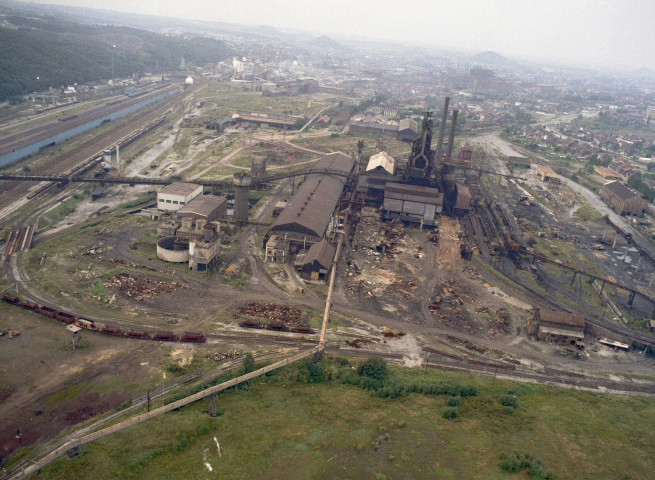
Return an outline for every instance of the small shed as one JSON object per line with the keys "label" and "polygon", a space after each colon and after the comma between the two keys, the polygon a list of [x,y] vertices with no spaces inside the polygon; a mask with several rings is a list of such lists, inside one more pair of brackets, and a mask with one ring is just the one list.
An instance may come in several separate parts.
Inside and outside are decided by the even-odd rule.
{"label": "small shed", "polygon": [[312,279],[322,279],[328,274],[335,252],[335,248],[324,238],[319,242],[312,245],[305,256],[301,266],[301,274]]}
{"label": "small shed", "polygon": [[537,176],[539,176],[543,182],[558,180],[558,175],[551,167],[542,165],[538,165],[536,169]]}

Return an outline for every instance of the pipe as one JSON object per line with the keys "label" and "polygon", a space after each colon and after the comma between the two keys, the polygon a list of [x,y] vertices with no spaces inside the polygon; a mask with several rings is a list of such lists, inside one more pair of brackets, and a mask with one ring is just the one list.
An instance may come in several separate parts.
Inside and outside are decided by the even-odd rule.
{"label": "pipe", "polygon": [[455,131],[458,113],[458,110],[453,110],[450,130],[448,143],[447,147],[446,158],[447,162],[451,160],[452,151],[453,147]]}
{"label": "pipe", "polygon": [[449,97],[446,97],[445,99],[443,111],[440,125],[439,130],[435,160],[437,163],[441,162],[441,158],[444,134],[448,111],[449,101]]}

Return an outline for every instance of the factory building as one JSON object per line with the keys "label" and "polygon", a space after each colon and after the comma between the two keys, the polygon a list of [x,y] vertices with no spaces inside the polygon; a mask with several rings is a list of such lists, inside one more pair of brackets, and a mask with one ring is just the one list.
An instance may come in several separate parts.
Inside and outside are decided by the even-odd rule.
{"label": "factory building", "polygon": [[298,119],[302,119],[305,117],[299,116],[294,116],[261,112],[250,111],[235,109],[230,110],[231,117],[233,121],[243,121],[260,125],[265,125],[280,128],[292,128]]}
{"label": "factory building", "polygon": [[400,168],[398,160],[390,155],[385,150],[370,157],[369,161],[365,170],[359,178],[358,189],[367,203],[382,204],[385,185],[388,183],[398,183],[402,182],[402,168]]}
{"label": "factory building", "polygon": [[562,311],[558,311],[542,309],[536,309],[534,316],[528,324],[529,333],[536,336],[541,341],[545,341],[552,342],[564,345],[574,345],[580,348],[584,348],[584,331],[585,323],[583,315],[579,314],[572,314]]}
{"label": "factory building", "polygon": [[176,214],[177,218],[190,217],[197,219],[202,219],[208,222],[210,222],[218,218],[225,218],[227,214],[227,201],[225,197],[214,195],[201,195],[196,197],[178,210]]}
{"label": "factory building", "polygon": [[203,187],[200,185],[182,182],[175,182],[163,188],[157,195],[157,206],[159,210],[176,212],[177,211],[197,196],[202,195]]}
{"label": "factory building", "polygon": [[600,192],[600,198],[619,215],[625,215],[629,216],[644,213],[647,207],[648,202],[638,193],[619,181],[613,181],[603,185]]}
{"label": "factory building", "polygon": [[289,243],[291,250],[304,249],[330,235],[338,224],[338,220],[334,215],[337,204],[342,194],[346,181],[346,176],[351,173],[355,163],[353,159],[341,153],[334,153],[323,156],[316,164],[314,168],[340,172],[344,175],[318,174],[308,175],[288,204],[279,215],[264,237],[263,242],[265,247],[274,234]]}
{"label": "factory building", "polygon": [[157,257],[163,260],[174,263],[188,263],[190,270],[197,271],[210,270],[217,262],[221,244],[220,222],[215,219],[226,217],[227,202],[224,197],[212,195],[201,195],[189,201],[176,212],[175,219],[171,219],[161,223],[158,227]]}
{"label": "factory building", "polygon": [[443,209],[444,196],[438,189],[420,186],[408,185],[393,183],[386,183],[384,191],[384,200],[382,214],[384,219],[399,219],[405,222],[417,223],[421,226],[434,226],[437,224],[436,215],[441,213]]}

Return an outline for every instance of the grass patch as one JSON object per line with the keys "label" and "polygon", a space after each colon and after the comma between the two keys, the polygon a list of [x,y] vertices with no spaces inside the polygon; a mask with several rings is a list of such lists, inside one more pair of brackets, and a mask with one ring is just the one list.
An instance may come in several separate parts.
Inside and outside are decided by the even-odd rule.
{"label": "grass patch", "polygon": [[75,211],[77,205],[86,195],[83,193],[76,193],[45,213],[40,217],[37,230],[40,230],[49,226],[56,224]]}
{"label": "grass patch", "polygon": [[584,204],[577,209],[574,215],[577,218],[585,222],[596,222],[601,220],[605,217],[601,214],[595,209],[588,204]]}
{"label": "grass patch", "polygon": [[[204,478],[209,475],[203,462],[207,461],[221,478],[239,479],[256,478],[427,478],[452,479],[559,478],[649,478],[652,471],[651,446],[655,441],[655,433],[649,420],[655,413],[655,399],[592,393],[541,385],[506,382],[461,373],[391,367],[384,378],[430,384],[446,383],[477,386],[478,395],[461,400],[456,419],[446,419],[440,414],[445,402],[442,396],[409,393],[394,399],[380,398],[369,391],[339,381],[340,372],[357,367],[344,358],[322,361],[323,381],[313,383],[303,361],[220,394],[221,416],[212,419],[206,415],[207,403],[201,401],[84,446],[84,455],[42,468],[39,479],[87,478],[108,479]],[[522,406],[511,415],[505,415],[500,399],[504,394],[519,398]],[[222,447],[219,458],[214,436]]]}

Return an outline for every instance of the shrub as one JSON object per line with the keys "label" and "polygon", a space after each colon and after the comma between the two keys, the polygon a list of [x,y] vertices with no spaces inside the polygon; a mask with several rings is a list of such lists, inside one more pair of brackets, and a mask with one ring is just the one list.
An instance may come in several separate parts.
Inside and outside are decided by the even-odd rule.
{"label": "shrub", "polygon": [[387,365],[385,360],[379,357],[369,357],[363,364],[359,366],[358,371],[359,374],[370,378],[376,380],[380,381],[385,380],[388,374]]}
{"label": "shrub", "polygon": [[251,372],[255,370],[256,368],[254,358],[250,352],[248,352],[244,357],[242,369],[242,374],[246,374]]}
{"label": "shrub", "polygon": [[183,371],[183,367],[176,362],[168,361],[165,366],[165,370],[171,373],[180,373]]}
{"label": "shrub", "polygon": [[531,477],[540,480],[548,480],[552,479],[552,475],[545,471],[541,461],[532,458],[530,455],[518,452],[514,452],[510,454],[502,454],[500,458],[500,465],[501,469],[507,472],[514,473],[526,469]]}
{"label": "shrub", "polygon": [[452,397],[448,400],[447,405],[451,407],[456,407],[460,405],[461,401],[461,397],[457,396],[453,396],[455,397]]}
{"label": "shrub", "polygon": [[306,362],[305,366],[308,372],[308,383],[321,383],[324,378],[324,366],[323,362],[313,362],[313,359]]}
{"label": "shrub", "polygon": [[446,419],[454,419],[458,417],[459,413],[458,414],[458,409],[455,407],[444,407],[442,410],[442,417]]}
{"label": "shrub", "polygon": [[512,408],[513,409],[517,409],[518,407],[518,399],[513,395],[507,394],[500,396],[500,401],[503,406]]}

